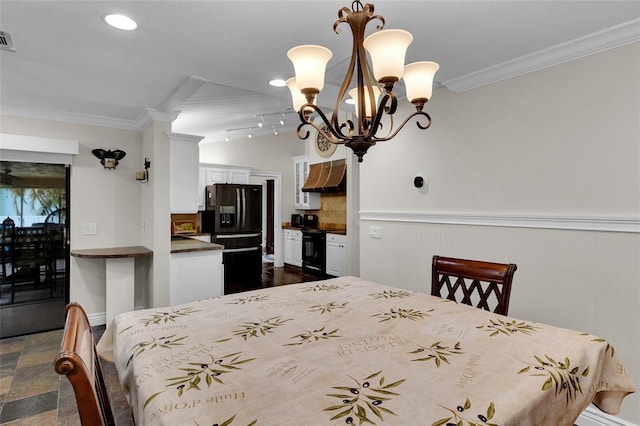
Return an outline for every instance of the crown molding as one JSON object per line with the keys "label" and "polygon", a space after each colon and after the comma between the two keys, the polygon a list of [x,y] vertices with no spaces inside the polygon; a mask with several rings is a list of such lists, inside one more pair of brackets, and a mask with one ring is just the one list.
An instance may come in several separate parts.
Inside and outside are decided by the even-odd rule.
{"label": "crown molding", "polygon": [[2,115],[33,119],[54,121],[74,124],[112,128],[137,131],[142,131],[151,121],[157,121],[172,122],[178,115],[181,111],[171,112],[173,113],[159,111],[152,108],[145,108],[135,120],[116,119],[102,116],[96,116],[73,113],[49,111],[33,111],[4,107],[1,112]]}
{"label": "crown molding", "polygon": [[135,121],[122,119],[118,119],[101,116],[96,116],[74,113],[55,111],[35,111],[17,108],[8,108],[4,107],[1,112],[2,115],[24,118],[54,121],[74,124],[114,128],[126,130],[141,130],[145,127],[140,127],[139,119]]}
{"label": "crown molding", "polygon": [[512,60],[471,73],[442,83],[454,92],[462,92],[505,80],[577,59],[613,48],[640,41],[640,18],[585,36]]}
{"label": "crown molding", "polygon": [[408,212],[392,211],[360,211],[360,220],[434,224],[509,227],[547,229],[614,232],[629,233],[640,233],[640,217],[635,217],[569,216],[529,215],[483,214],[449,213]]}

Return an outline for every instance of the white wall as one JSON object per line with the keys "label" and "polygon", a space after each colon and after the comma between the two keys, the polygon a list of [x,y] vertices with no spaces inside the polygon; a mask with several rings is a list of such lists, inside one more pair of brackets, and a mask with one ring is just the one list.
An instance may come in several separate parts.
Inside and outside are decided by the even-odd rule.
{"label": "white wall", "polygon": [[[70,237],[71,249],[93,248],[136,245],[140,245],[141,184],[135,181],[135,171],[142,168],[141,145],[141,136],[140,132],[6,116],[2,116],[0,133],[4,133],[75,140],[79,141],[79,154],[73,157],[71,168],[71,195],[69,213],[71,224]],[[90,314],[105,313],[105,273],[104,260],[81,259],[71,258],[71,276],[70,300],[80,302]],[[115,170],[105,170],[91,151],[95,148],[120,149],[125,151],[126,155]],[[82,223],[97,223],[97,235],[91,236],[82,235]],[[86,262],[85,266],[79,267],[79,262]]]}
{"label": "white wall", "polygon": [[[611,342],[637,387],[640,382],[640,232],[640,42],[488,86],[456,95],[445,88],[437,89],[425,110],[434,118],[430,130],[420,132],[411,124],[392,141],[374,146],[361,165],[361,277],[414,290],[430,291],[430,258],[435,254],[517,263],[509,315],[597,334]],[[640,424],[640,396],[636,394],[626,398],[619,417]],[[414,174],[424,171],[429,182],[426,192],[416,192],[412,184]],[[382,226],[382,240],[368,238],[369,225]],[[520,222],[539,222],[543,229],[514,227]],[[603,223],[623,232],[594,231]],[[546,229],[551,226],[587,228],[582,230]],[[409,113],[408,107],[398,114]]]}

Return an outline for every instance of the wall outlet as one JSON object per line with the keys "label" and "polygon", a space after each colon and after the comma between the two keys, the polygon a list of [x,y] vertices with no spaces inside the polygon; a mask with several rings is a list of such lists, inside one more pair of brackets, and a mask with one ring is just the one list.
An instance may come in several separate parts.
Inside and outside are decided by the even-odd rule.
{"label": "wall outlet", "polygon": [[95,223],[83,223],[82,226],[82,234],[85,235],[96,235],[97,233],[97,224]]}
{"label": "wall outlet", "polygon": [[381,226],[373,226],[373,225],[369,227],[369,234],[370,238],[376,238],[381,239],[382,237],[382,231]]}

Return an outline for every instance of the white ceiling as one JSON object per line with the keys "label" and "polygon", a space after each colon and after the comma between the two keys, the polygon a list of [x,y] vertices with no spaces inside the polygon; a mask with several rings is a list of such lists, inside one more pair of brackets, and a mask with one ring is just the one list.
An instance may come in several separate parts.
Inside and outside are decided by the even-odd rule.
{"label": "white ceiling", "polygon": [[[224,139],[226,129],[256,126],[258,114],[273,113],[264,119],[269,125],[280,120],[276,113],[290,106],[288,89],[271,87],[266,83],[273,78],[289,78],[294,70],[286,55],[287,49],[300,44],[321,44],[331,49],[334,55],[327,72],[329,81],[319,99],[319,104],[332,106],[343,76],[344,62],[350,55],[351,39],[349,27],[342,23],[338,36],[331,30],[339,8],[352,6],[350,1],[27,1],[0,0],[0,30],[11,33],[17,52],[0,51],[0,105],[2,114],[138,129],[145,125],[145,111],[180,112],[173,124],[173,131],[204,136],[206,141]],[[471,1],[380,1],[374,1],[375,11],[386,18],[386,28],[403,28],[413,33],[414,41],[407,52],[407,62],[430,59],[441,64],[435,80],[452,90],[463,91],[616,46],[640,40],[640,1]],[[128,32],[116,30],[104,24],[100,18],[107,13],[124,13],[138,21],[139,29]],[[368,33],[375,29],[376,20],[368,26]],[[288,122],[293,123],[297,117],[289,113]],[[607,82],[593,82],[601,86]]]}

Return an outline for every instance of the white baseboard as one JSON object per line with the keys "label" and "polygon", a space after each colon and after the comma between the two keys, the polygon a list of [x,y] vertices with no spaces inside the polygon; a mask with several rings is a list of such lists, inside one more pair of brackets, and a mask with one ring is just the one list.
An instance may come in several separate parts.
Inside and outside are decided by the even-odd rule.
{"label": "white baseboard", "polygon": [[88,314],[87,316],[92,327],[98,326],[107,324],[106,323],[106,312],[101,312],[103,313]]}
{"label": "white baseboard", "polygon": [[591,405],[586,408],[576,421],[576,426],[638,426],[638,425],[611,415],[606,414],[595,407]]}

